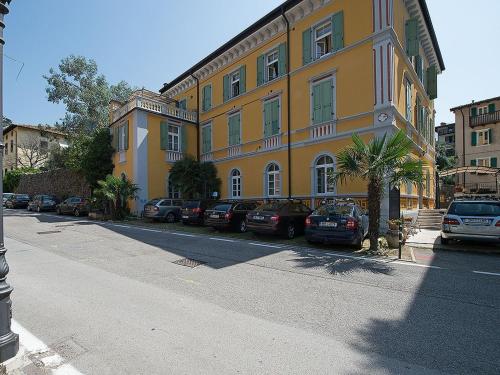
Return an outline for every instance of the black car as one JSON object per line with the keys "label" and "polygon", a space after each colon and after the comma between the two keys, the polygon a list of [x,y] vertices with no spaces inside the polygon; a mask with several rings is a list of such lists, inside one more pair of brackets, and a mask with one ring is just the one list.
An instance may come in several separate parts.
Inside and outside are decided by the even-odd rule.
{"label": "black car", "polygon": [[35,211],[39,212],[44,211],[52,211],[56,210],[56,207],[59,202],[55,196],[49,195],[36,195],[28,204],[27,211]]}
{"label": "black car", "polygon": [[189,200],[184,202],[182,206],[181,213],[181,217],[182,223],[186,225],[189,224],[196,224],[203,225],[204,221],[204,214],[207,208],[211,206],[216,202],[208,200]]}
{"label": "black car", "polygon": [[13,195],[7,199],[5,204],[6,208],[16,209],[17,208],[27,208],[29,203],[30,199],[29,195],[25,194],[15,194]]}
{"label": "black car", "polygon": [[254,210],[257,206],[257,204],[253,202],[218,202],[218,203],[205,211],[205,215],[204,222],[206,226],[210,226],[216,229],[229,229],[236,230],[242,233],[247,231],[246,215],[250,211]]}
{"label": "black car", "polygon": [[306,240],[311,243],[326,243],[345,244],[352,245],[359,249],[362,248],[363,241],[368,232],[368,217],[363,210],[354,202],[346,202],[344,203],[333,203],[324,205],[315,210],[306,220],[306,228],[305,230]]}
{"label": "black car", "polygon": [[57,215],[66,214],[71,214],[75,216],[79,216],[83,215],[88,214],[89,210],[89,205],[88,201],[84,198],[80,197],[72,197],[67,199],[61,203],[57,205],[56,209]]}
{"label": "black car", "polygon": [[291,240],[299,233],[304,232],[305,223],[305,219],[310,215],[311,211],[308,207],[299,201],[275,201],[263,204],[247,214],[247,226],[249,230],[255,233],[263,233],[284,235]]}

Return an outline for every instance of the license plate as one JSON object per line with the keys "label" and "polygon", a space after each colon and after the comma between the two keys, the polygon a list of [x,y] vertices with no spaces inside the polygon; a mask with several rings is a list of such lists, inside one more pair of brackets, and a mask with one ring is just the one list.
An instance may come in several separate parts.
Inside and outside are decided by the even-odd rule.
{"label": "license plate", "polygon": [[253,219],[256,220],[264,220],[264,217],[262,216],[253,216]]}
{"label": "license plate", "polygon": [[186,215],[182,215],[183,220],[184,219],[188,219],[190,217]]}
{"label": "license plate", "polygon": [[216,214],[212,214],[211,213],[210,218],[218,219],[219,217],[220,216]]}
{"label": "license plate", "polygon": [[463,221],[465,224],[472,225],[489,225],[490,223],[488,219],[463,219]]}
{"label": "license plate", "polygon": [[335,228],[337,227],[337,223],[335,222],[320,222],[319,225],[321,227],[331,227]]}

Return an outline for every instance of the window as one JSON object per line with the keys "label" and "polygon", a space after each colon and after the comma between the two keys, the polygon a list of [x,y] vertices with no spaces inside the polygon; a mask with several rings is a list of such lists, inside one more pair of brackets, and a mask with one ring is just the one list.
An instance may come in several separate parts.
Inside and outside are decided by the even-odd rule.
{"label": "window", "polygon": [[491,140],[490,139],[490,129],[484,129],[486,130],[481,130],[477,132],[478,136],[478,145],[489,145]]}
{"label": "window", "polygon": [[280,134],[280,102],[279,98],[274,98],[264,102],[264,137],[266,138],[274,136]]}
{"label": "window", "polygon": [[480,115],[487,114],[488,112],[488,106],[481,106],[483,107],[478,107],[477,110],[478,115]]}
{"label": "window", "polygon": [[332,157],[325,155],[319,158],[316,163],[315,168],[316,190],[316,194],[325,194],[334,192],[334,166]]}
{"label": "window", "polygon": [[313,124],[320,124],[329,121],[333,120],[333,104],[334,99],[333,97],[334,93],[333,78],[328,78],[328,79],[314,83],[312,87],[312,120]]}
{"label": "window", "polygon": [[274,163],[270,163],[266,169],[267,185],[267,196],[271,197],[280,195],[280,170],[278,165]]}
{"label": "window", "polygon": [[270,53],[266,55],[266,81],[270,81],[278,77],[279,73],[279,55],[278,50],[275,50]]}
{"label": "window", "polygon": [[10,151],[11,153],[14,152],[14,142],[12,139],[10,142]]}
{"label": "window", "polygon": [[208,86],[203,87],[202,94],[203,94],[202,103],[202,109],[203,111],[207,111],[211,109],[212,107],[212,86],[210,85],[206,85]]}
{"label": "window", "polygon": [[314,46],[315,58],[317,59],[331,52],[332,48],[332,25],[330,21],[329,21],[317,26],[314,30]]}
{"label": "window", "polygon": [[171,151],[179,152],[180,150],[179,144],[180,136],[180,131],[179,126],[169,125],[168,126],[168,150]]}
{"label": "window", "polygon": [[113,133],[113,137],[114,149],[119,152],[120,152],[124,151],[128,149],[128,122],[126,122],[121,125],[115,128]]}
{"label": "window", "polygon": [[211,152],[212,147],[211,134],[211,124],[209,124],[202,127],[202,154],[208,153]]}
{"label": "window", "polygon": [[124,126],[120,126],[118,129],[118,150],[121,151],[125,150],[125,128]]}
{"label": "window", "polygon": [[241,133],[240,120],[241,118],[240,113],[235,113],[237,114],[233,114],[228,117],[228,124],[229,146],[233,146],[241,144]]}
{"label": "window", "polygon": [[235,169],[231,172],[231,197],[233,198],[237,198],[241,197],[241,174],[239,170]]}
{"label": "window", "polygon": [[44,140],[41,140],[40,143],[40,153],[44,155],[48,153],[48,141]]}
{"label": "window", "polygon": [[406,107],[406,111],[405,116],[407,121],[411,121],[412,119],[412,85],[410,81],[406,79],[405,85],[405,89]]}
{"label": "window", "polygon": [[172,181],[170,174],[167,180],[167,182],[168,187],[167,188],[168,198],[173,199],[179,199],[181,196],[181,194],[178,186],[174,185]]}
{"label": "window", "polygon": [[240,93],[240,74],[239,70],[230,75],[230,89],[231,97],[235,97],[239,95]]}
{"label": "window", "polygon": [[180,109],[187,110],[187,100],[185,99],[179,101],[178,105]]}
{"label": "window", "polygon": [[455,136],[453,135],[448,135],[444,137],[444,142],[447,144],[453,144],[455,141]]}
{"label": "window", "polygon": [[491,165],[491,158],[479,158],[477,159],[476,160],[476,165],[480,167],[490,167]]}

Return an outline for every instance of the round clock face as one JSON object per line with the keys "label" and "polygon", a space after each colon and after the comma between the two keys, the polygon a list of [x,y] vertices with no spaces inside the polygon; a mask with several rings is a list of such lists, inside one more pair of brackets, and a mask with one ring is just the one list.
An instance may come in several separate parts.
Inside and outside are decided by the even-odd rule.
{"label": "round clock face", "polygon": [[388,119],[388,115],[386,113],[382,113],[380,114],[379,114],[378,118],[379,122],[383,122],[387,120]]}

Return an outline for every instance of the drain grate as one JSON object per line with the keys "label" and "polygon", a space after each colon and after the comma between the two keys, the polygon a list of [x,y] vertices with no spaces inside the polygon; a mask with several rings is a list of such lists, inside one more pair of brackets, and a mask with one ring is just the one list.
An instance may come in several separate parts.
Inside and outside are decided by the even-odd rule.
{"label": "drain grate", "polygon": [[193,259],[187,258],[183,258],[173,262],[175,264],[192,268],[202,265],[207,263],[205,262]]}
{"label": "drain grate", "polygon": [[37,234],[41,235],[50,234],[61,233],[61,231],[57,230],[53,231],[47,231],[37,232]]}

